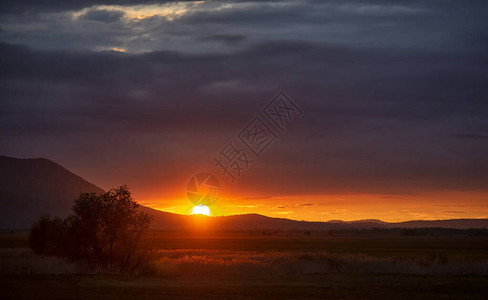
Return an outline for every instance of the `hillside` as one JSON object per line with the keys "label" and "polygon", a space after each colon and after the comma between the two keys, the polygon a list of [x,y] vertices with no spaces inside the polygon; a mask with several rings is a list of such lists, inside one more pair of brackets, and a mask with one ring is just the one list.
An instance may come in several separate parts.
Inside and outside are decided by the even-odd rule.
{"label": "hillside", "polygon": [[78,197],[81,192],[103,192],[102,189],[74,174],[58,164],[45,158],[26,159],[22,159],[0,156],[0,228],[5,228],[22,229],[29,228],[33,222],[37,220],[39,216],[48,214],[52,216],[64,216],[68,215],[73,204],[74,199]]}

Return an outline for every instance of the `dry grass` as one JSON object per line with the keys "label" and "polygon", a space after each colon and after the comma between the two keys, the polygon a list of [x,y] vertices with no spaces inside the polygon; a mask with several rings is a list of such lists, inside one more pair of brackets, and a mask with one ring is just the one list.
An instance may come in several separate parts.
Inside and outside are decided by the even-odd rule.
{"label": "dry grass", "polygon": [[[486,250],[488,239],[477,237],[449,237],[429,238],[360,236],[356,237],[269,237],[237,235],[188,235],[153,232],[147,248],[152,263],[138,272],[151,275],[199,276],[216,275],[233,276],[323,274],[363,274],[367,273],[384,274],[455,275],[488,275],[488,256]],[[3,235],[0,240],[0,275],[31,274],[81,274],[118,273],[113,270],[103,269],[71,262],[65,259],[49,256],[37,256],[18,242],[12,242],[12,235]],[[153,251],[149,249],[167,249]]]}
{"label": "dry grass", "polygon": [[145,270],[147,276],[133,276],[100,269],[92,269],[59,258],[35,255],[21,244],[0,236],[0,299],[209,299],[413,299],[485,299],[488,292],[488,238],[430,238],[334,237],[255,237],[230,235],[212,236],[202,236],[159,234],[154,236],[152,246],[157,249],[149,269]]}
{"label": "dry grass", "polygon": [[194,275],[198,276],[211,275],[260,275],[264,274],[275,275],[306,274],[355,273],[372,273],[415,274],[476,275],[488,275],[488,261],[458,260],[438,259],[437,256],[446,257],[442,255],[436,254],[427,259],[406,259],[374,257],[362,254],[333,254],[325,252],[300,252],[275,251],[259,252],[226,250],[188,249],[180,249],[178,250],[163,250],[159,252],[159,256],[154,265],[154,272],[159,275],[169,274],[174,275]]}
{"label": "dry grass", "polygon": [[[335,254],[324,252],[305,252],[271,251],[262,252],[225,250],[191,249],[180,249],[176,250],[159,250],[152,264],[143,273],[152,275],[201,276],[213,275],[249,276],[260,275],[325,274],[338,273],[376,273],[438,275],[488,275],[488,260],[450,260],[443,255],[436,254],[427,259],[375,257],[362,254]],[[41,274],[72,274],[117,273],[110,270],[89,268],[81,264],[72,262],[58,257],[34,255],[30,249],[0,249],[0,275]]]}
{"label": "dry grass", "polygon": [[80,268],[77,264],[69,262],[62,258],[35,255],[30,249],[22,248],[18,248],[14,249],[0,249],[0,274],[5,275],[41,274],[71,274],[80,272]]}

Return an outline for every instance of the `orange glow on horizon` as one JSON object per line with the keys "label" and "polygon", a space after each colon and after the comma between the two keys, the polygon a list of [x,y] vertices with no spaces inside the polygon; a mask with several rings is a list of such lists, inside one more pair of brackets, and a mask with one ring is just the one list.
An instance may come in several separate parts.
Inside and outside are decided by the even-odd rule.
{"label": "orange glow on horizon", "polygon": [[[322,221],[337,220],[350,221],[368,219],[378,219],[383,221],[392,222],[414,220],[429,220],[471,218],[488,218],[488,192],[445,192],[399,195],[369,194],[351,194],[337,195],[333,194],[315,195],[299,195],[272,197],[223,197],[211,207],[211,216],[218,216],[256,213],[271,217],[311,221]],[[140,205],[145,205],[159,210],[186,215],[193,214],[194,205],[186,199],[182,198],[158,199],[148,201],[140,201]]]}

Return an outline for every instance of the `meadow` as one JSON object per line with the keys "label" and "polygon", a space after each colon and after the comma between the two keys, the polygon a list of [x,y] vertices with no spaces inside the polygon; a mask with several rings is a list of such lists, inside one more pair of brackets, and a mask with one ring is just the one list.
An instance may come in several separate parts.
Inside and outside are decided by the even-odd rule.
{"label": "meadow", "polygon": [[485,299],[488,292],[488,236],[445,235],[437,236],[404,236],[388,234],[337,234],[332,236],[325,234],[281,233],[271,234],[259,232],[210,233],[196,232],[190,233],[151,231],[147,234],[148,243],[153,250],[154,262],[141,274],[127,275],[101,270],[87,270],[82,266],[59,258],[34,255],[28,248],[27,238],[24,233],[0,235],[0,299],[187,299],[215,298],[226,299],[264,299],[268,298],[315,299],[403,299],[414,297],[424,299],[440,298],[455,299]]}

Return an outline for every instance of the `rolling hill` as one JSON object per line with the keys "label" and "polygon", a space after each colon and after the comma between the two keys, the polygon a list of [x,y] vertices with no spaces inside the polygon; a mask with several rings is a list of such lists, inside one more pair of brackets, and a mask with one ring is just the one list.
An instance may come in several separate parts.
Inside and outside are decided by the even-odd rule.
{"label": "rolling hill", "polygon": [[202,229],[222,231],[268,230],[273,231],[291,231],[295,230],[304,231],[317,231],[338,230],[386,228],[455,228],[459,229],[476,228],[488,228],[488,219],[463,219],[441,220],[421,220],[393,223],[369,220],[363,221],[334,221],[318,222],[300,221],[281,218],[274,218],[256,214],[251,214],[211,217],[201,216],[191,216],[174,214],[151,209],[150,212],[154,217],[150,228],[158,230],[185,230]]}

